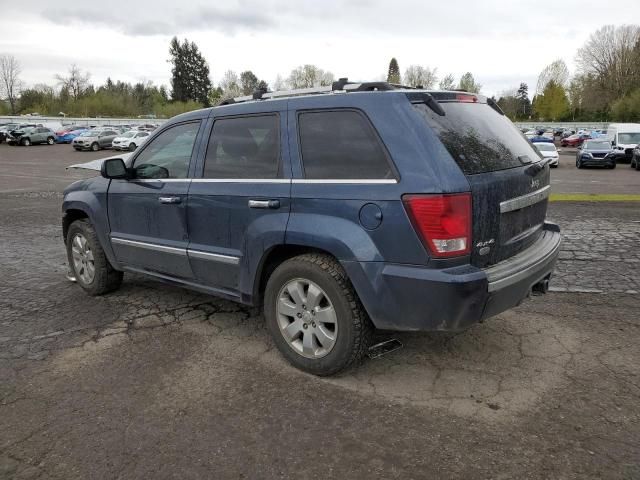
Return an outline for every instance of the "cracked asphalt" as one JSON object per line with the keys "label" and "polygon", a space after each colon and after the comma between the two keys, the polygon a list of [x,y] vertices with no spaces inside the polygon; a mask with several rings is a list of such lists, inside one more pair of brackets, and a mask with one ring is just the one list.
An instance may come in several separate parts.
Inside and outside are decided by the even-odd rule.
{"label": "cracked asphalt", "polygon": [[532,478],[640,478],[640,341],[639,288],[640,203],[553,203],[548,218],[561,224],[566,239],[551,292],[460,334],[396,334],[405,347],[331,379],[318,379],[290,367],[272,346],[259,311],[128,274],[120,291],[94,299],[64,279],[66,265],[59,222],[60,189],[77,173],[65,173],[60,166],[105,155],[67,153],[65,146],[12,149],[0,144],[0,478],[68,479],[77,478]]}

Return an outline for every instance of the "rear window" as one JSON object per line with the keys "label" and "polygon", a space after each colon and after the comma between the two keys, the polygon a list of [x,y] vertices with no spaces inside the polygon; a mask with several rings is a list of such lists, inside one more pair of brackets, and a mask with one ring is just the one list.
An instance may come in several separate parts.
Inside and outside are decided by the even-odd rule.
{"label": "rear window", "polygon": [[539,155],[533,148],[529,142],[508,118],[500,114],[484,103],[439,102],[447,115],[441,117],[423,103],[413,105],[434,131],[464,173],[469,175],[507,169],[521,166],[540,159]]}

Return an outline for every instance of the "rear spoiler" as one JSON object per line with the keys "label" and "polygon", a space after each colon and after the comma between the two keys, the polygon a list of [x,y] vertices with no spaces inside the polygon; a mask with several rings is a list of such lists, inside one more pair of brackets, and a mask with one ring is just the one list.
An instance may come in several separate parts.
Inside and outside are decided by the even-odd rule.
{"label": "rear spoiler", "polygon": [[504,115],[502,110],[493,99],[477,94],[460,91],[438,91],[436,92],[412,92],[406,93],[408,99],[413,103],[424,103],[436,113],[441,116],[445,116],[445,112],[439,103],[476,103],[487,104],[499,114]]}

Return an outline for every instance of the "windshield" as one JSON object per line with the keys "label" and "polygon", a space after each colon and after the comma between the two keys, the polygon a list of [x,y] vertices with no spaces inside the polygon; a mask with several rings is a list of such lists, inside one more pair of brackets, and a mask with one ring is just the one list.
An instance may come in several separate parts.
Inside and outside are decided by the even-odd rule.
{"label": "windshield", "polygon": [[554,145],[550,143],[534,143],[534,146],[540,151],[555,151],[556,149]]}
{"label": "windshield", "polygon": [[640,142],[640,132],[630,132],[628,133],[618,133],[618,143],[625,144],[639,144]]}
{"label": "windshield", "polygon": [[90,137],[97,136],[98,134],[98,132],[92,131],[87,131],[82,133],[78,136],[83,137]]}
{"label": "windshield", "polygon": [[585,145],[586,150],[587,149],[611,149],[611,144],[607,141],[587,141]]}
{"label": "windshield", "polygon": [[535,151],[530,143],[507,117],[498,113],[485,103],[440,102],[440,106],[445,110],[445,116],[440,116],[423,103],[413,105],[434,131],[464,173],[469,175],[518,167],[526,163],[540,160],[540,155]]}
{"label": "windshield", "polygon": [[126,138],[130,138],[134,136],[137,132],[133,131],[129,131],[119,136]]}

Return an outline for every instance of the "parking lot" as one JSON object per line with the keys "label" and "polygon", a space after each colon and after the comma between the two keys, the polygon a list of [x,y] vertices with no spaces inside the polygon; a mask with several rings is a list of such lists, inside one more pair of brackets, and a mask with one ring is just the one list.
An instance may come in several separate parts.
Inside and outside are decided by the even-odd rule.
{"label": "parking lot", "polygon": [[[0,478],[426,478],[640,478],[640,202],[551,202],[548,217],[563,228],[564,244],[551,292],[460,334],[398,334],[404,348],[332,378],[316,378],[289,367],[272,345],[258,311],[128,274],[119,292],[93,299],[65,279],[66,259],[61,237],[60,206],[64,186],[88,173],[63,169],[66,165],[108,156],[111,152],[75,152],[69,145],[14,147],[1,144],[0,155]],[[553,193],[640,194],[640,173],[623,164],[614,170],[576,169],[571,151],[566,150],[551,175]]]}

